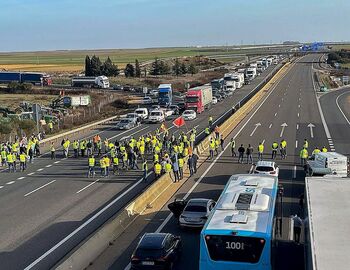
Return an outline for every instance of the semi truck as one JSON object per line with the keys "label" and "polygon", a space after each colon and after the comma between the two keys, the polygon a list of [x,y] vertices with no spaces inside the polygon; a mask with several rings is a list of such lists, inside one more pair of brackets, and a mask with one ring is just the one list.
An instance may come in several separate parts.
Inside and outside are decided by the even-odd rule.
{"label": "semi truck", "polygon": [[248,69],[247,67],[246,73],[247,77],[251,80],[253,80],[257,75],[257,69],[254,67],[249,67]]}
{"label": "semi truck", "polygon": [[106,89],[110,87],[110,85],[108,77],[104,76],[91,77],[79,76],[81,77],[76,77],[72,78],[71,85],[73,87],[82,87],[97,88]]}
{"label": "semi truck", "polygon": [[211,85],[213,90],[215,89],[220,91],[221,90],[223,89],[224,84],[224,80],[222,79],[215,79],[211,81]]}
{"label": "semi truck", "polygon": [[334,152],[320,152],[311,157],[307,162],[305,169],[306,173],[310,176],[317,175],[333,175],[343,177],[348,177],[348,160],[347,156]]}
{"label": "semi truck", "polygon": [[232,92],[236,90],[236,82],[234,78],[234,73],[226,73],[224,76],[225,91],[229,91]]}
{"label": "semi truck", "polygon": [[212,103],[212,97],[213,99],[212,93],[212,89],[211,85],[202,85],[204,86],[200,86],[192,88],[187,91],[185,101],[185,105],[186,109],[193,110],[197,112],[197,113],[201,113],[206,109],[210,107]]}
{"label": "semi truck", "polygon": [[158,104],[161,106],[167,107],[171,105],[172,105],[172,85],[170,84],[160,84],[158,88],[159,93],[158,94]]}
{"label": "semi truck", "polygon": [[1,72],[0,73],[0,83],[9,83],[13,82],[24,83],[30,83],[34,85],[39,85],[44,86],[51,85],[52,83],[52,79],[49,75],[45,73],[27,72],[11,72],[3,71]]}
{"label": "semi truck", "polygon": [[232,74],[233,82],[234,80],[236,84],[236,88],[238,88],[238,89],[242,87],[244,84],[244,74],[242,73],[234,73]]}

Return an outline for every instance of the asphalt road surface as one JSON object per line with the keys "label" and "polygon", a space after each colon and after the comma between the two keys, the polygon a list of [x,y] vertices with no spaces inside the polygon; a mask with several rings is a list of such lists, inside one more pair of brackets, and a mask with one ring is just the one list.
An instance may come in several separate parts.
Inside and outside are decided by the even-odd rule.
{"label": "asphalt road surface", "polygon": [[[279,81],[268,95],[230,135],[227,140],[233,136],[236,140],[236,146],[243,144],[246,148],[249,143],[254,147],[256,160],[257,147],[260,141],[265,143],[264,159],[270,159],[271,151],[271,146],[274,141],[280,142],[283,137],[287,142],[287,159],[282,160],[279,156],[276,161],[280,168],[279,182],[284,186],[283,207],[283,216],[287,218],[299,211],[299,196],[304,192],[304,179],[305,175],[299,161],[299,152],[303,145],[304,139],[308,139],[310,152],[317,146],[321,147],[325,145],[329,149],[328,140],[319,111],[312,76],[312,63],[318,61],[319,55],[307,55],[299,60],[283,78]],[[177,198],[209,198],[217,200],[230,176],[237,173],[247,173],[253,170],[252,164],[237,164],[237,158],[231,157],[231,150],[227,147],[214,161],[207,160],[199,169],[196,175],[190,178],[174,196],[169,202]],[[131,254],[143,232],[168,232],[181,236],[183,243],[183,254],[180,260],[175,264],[175,269],[180,270],[191,269],[195,270],[199,268],[199,230],[181,230],[178,225],[165,206],[152,220],[141,234],[137,236],[122,255],[114,258],[114,262],[110,269],[130,269],[129,263]],[[303,269],[303,245],[296,245],[291,242],[281,241],[277,256],[277,269]],[[256,127],[259,122],[260,126]]]}
{"label": "asphalt road surface", "polygon": [[[68,252],[144,189],[147,184],[141,181],[142,171],[133,171],[123,172],[118,176],[90,179],[86,178],[87,168],[87,159],[63,158],[61,151],[57,151],[57,159],[52,161],[48,155],[44,155],[30,164],[25,172],[8,173],[5,169],[0,172],[0,214],[2,218],[0,225],[0,255],[1,269],[49,269]],[[275,67],[271,66],[251,84],[237,90],[234,95],[215,105],[207,111],[199,115],[197,119],[189,122],[186,126],[177,130],[171,126],[172,119],[166,122],[166,126],[170,128],[170,133],[175,132],[187,131],[196,126],[199,133],[207,126],[209,114],[216,120],[246,95]],[[120,140],[129,136],[139,137],[153,131],[161,125],[144,124],[127,131],[119,131],[114,128],[115,123],[111,123],[91,132],[91,136],[98,133],[102,139]],[[263,126],[253,138],[267,127]]]}

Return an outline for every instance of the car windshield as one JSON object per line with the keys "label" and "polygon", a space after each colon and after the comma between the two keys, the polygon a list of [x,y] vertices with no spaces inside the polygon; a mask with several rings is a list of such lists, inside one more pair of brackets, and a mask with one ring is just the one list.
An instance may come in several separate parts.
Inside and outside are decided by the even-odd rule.
{"label": "car windshield", "polygon": [[145,112],[142,110],[136,110],[135,113],[138,114],[143,114]]}
{"label": "car windshield", "polygon": [[183,115],[184,114],[185,115],[189,115],[193,113],[192,111],[184,111]]}
{"label": "car windshield", "polygon": [[206,212],[207,210],[205,206],[201,205],[189,205],[185,207],[184,211],[189,212]]}
{"label": "car windshield", "polygon": [[140,258],[157,258],[162,257],[163,253],[163,249],[154,249],[142,248],[138,248],[135,253],[136,256]]}
{"label": "car windshield", "polygon": [[149,115],[154,116],[161,116],[161,112],[151,112],[151,114]]}
{"label": "car windshield", "polygon": [[125,123],[129,123],[129,120],[127,119],[123,119],[119,122],[124,124]]}
{"label": "car windshield", "polygon": [[265,166],[257,166],[256,169],[257,171],[268,172],[273,171],[275,170],[271,167]]}

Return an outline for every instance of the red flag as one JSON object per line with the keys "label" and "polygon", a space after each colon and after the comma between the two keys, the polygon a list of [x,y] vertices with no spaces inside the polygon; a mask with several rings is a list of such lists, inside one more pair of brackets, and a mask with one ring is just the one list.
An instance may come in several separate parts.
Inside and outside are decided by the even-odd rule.
{"label": "red flag", "polygon": [[177,127],[178,128],[184,125],[185,125],[185,121],[183,117],[181,116],[180,116],[173,121],[173,125]]}

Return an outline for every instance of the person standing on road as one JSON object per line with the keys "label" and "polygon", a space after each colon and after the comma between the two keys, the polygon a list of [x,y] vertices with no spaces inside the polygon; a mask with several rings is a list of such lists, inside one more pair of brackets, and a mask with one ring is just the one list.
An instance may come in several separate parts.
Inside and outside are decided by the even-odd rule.
{"label": "person standing on road", "polygon": [[176,180],[173,180],[172,177],[171,173],[172,169],[172,163],[171,165],[170,160],[166,160],[168,161],[166,162],[164,167],[166,175],[167,174],[169,174],[170,179],[174,182],[176,182]]}
{"label": "person standing on road", "polygon": [[309,144],[307,140],[308,139],[304,139],[304,141],[303,148],[308,149]]}
{"label": "person standing on road", "polygon": [[312,156],[314,156],[322,151],[317,147],[316,146],[312,153]]}
{"label": "person standing on road", "polygon": [[258,146],[258,160],[262,160],[263,159],[264,145],[261,141]]}
{"label": "person standing on road", "polygon": [[286,151],[287,144],[286,140],[282,139],[280,143],[280,149],[281,157],[282,159],[286,159],[287,154]]}
{"label": "person standing on road", "polygon": [[207,128],[206,126],[205,131],[206,136],[209,136],[210,134],[210,130],[208,126]]}
{"label": "person standing on road", "polygon": [[20,171],[24,171],[26,168],[26,164],[27,156],[23,151],[20,155]]}
{"label": "person standing on road", "polygon": [[13,172],[15,172],[14,166],[14,162],[12,153],[10,152],[8,152],[6,160],[8,165],[8,169],[11,174],[11,170]]}
{"label": "person standing on road", "polygon": [[101,176],[103,177],[106,176],[106,166],[104,156],[100,159],[99,163],[100,163]]}
{"label": "person standing on road", "polygon": [[174,182],[178,181],[179,183],[180,179],[179,168],[178,160],[175,160],[173,163],[172,167],[174,175]]}
{"label": "person standing on road", "polygon": [[158,179],[161,175],[162,166],[160,165],[158,161],[156,161],[154,165],[154,169],[155,179]]}
{"label": "person standing on road", "polygon": [[300,239],[301,231],[303,223],[302,219],[297,215],[299,214],[295,214],[293,217],[293,221],[294,235],[294,241],[298,244],[300,244]]}
{"label": "person standing on road", "polygon": [[271,158],[274,160],[276,159],[278,148],[278,144],[275,140],[272,145],[272,154]]}
{"label": "person standing on road", "polygon": [[199,158],[197,154],[195,153],[192,154],[193,163],[193,167],[194,173],[197,173],[197,163]]}
{"label": "person standing on road", "polygon": [[90,156],[88,160],[88,166],[89,164],[88,173],[88,177],[94,177],[95,173],[94,170],[95,164],[95,160],[94,156]]}
{"label": "person standing on road", "polygon": [[56,158],[55,149],[54,145],[54,141],[53,143],[52,141],[50,150],[51,152],[51,160],[57,159]]}
{"label": "person standing on road", "polygon": [[107,176],[108,178],[109,174],[110,162],[110,157],[109,159],[108,155],[105,155],[104,159],[105,165],[105,176]]}
{"label": "person standing on road", "polygon": [[213,119],[211,115],[210,114],[208,122],[209,128],[212,128],[213,123]]}
{"label": "person standing on road", "polygon": [[253,153],[253,148],[249,143],[248,146],[246,150],[247,160],[247,164],[249,163],[253,164],[253,155],[252,157]]}
{"label": "person standing on road", "polygon": [[78,152],[79,150],[79,142],[76,140],[74,140],[72,144],[74,155],[75,158],[78,158],[79,154]]}
{"label": "person standing on road", "polygon": [[115,175],[119,174],[119,159],[118,155],[115,155],[113,158],[113,174]]}
{"label": "person standing on road", "polygon": [[231,155],[232,157],[236,157],[235,146],[235,141],[232,137],[230,141],[231,151]]}
{"label": "person standing on road", "polygon": [[221,150],[224,151],[224,139],[222,134],[220,137],[220,142]]}
{"label": "person standing on road", "polygon": [[327,148],[324,146],[323,145],[322,152],[324,153],[328,152]]}
{"label": "person standing on road", "polygon": [[144,160],[142,164],[143,176],[143,181],[146,182],[147,182],[147,175],[148,169],[147,160]]}
{"label": "person standing on road", "polygon": [[302,166],[306,165],[306,162],[308,158],[308,152],[306,148],[302,148],[300,152],[300,156],[301,164]]}
{"label": "person standing on road", "polygon": [[189,156],[187,163],[189,170],[190,174],[190,178],[194,173],[193,160],[192,156]]}
{"label": "person standing on road", "polygon": [[210,155],[209,159],[211,159],[211,161],[214,157],[215,143],[215,141],[212,137],[210,140],[209,146],[210,150],[209,148]]}
{"label": "person standing on road", "polygon": [[238,163],[243,163],[244,154],[245,152],[245,147],[244,149],[243,144],[241,144],[241,145],[238,149],[239,156],[238,159]]}
{"label": "person standing on road", "polygon": [[48,124],[49,130],[51,135],[53,132],[53,124],[51,120]]}
{"label": "person standing on road", "polygon": [[184,160],[182,156],[183,155],[179,155],[178,161],[179,167],[179,172],[180,180],[183,179],[183,172]]}

